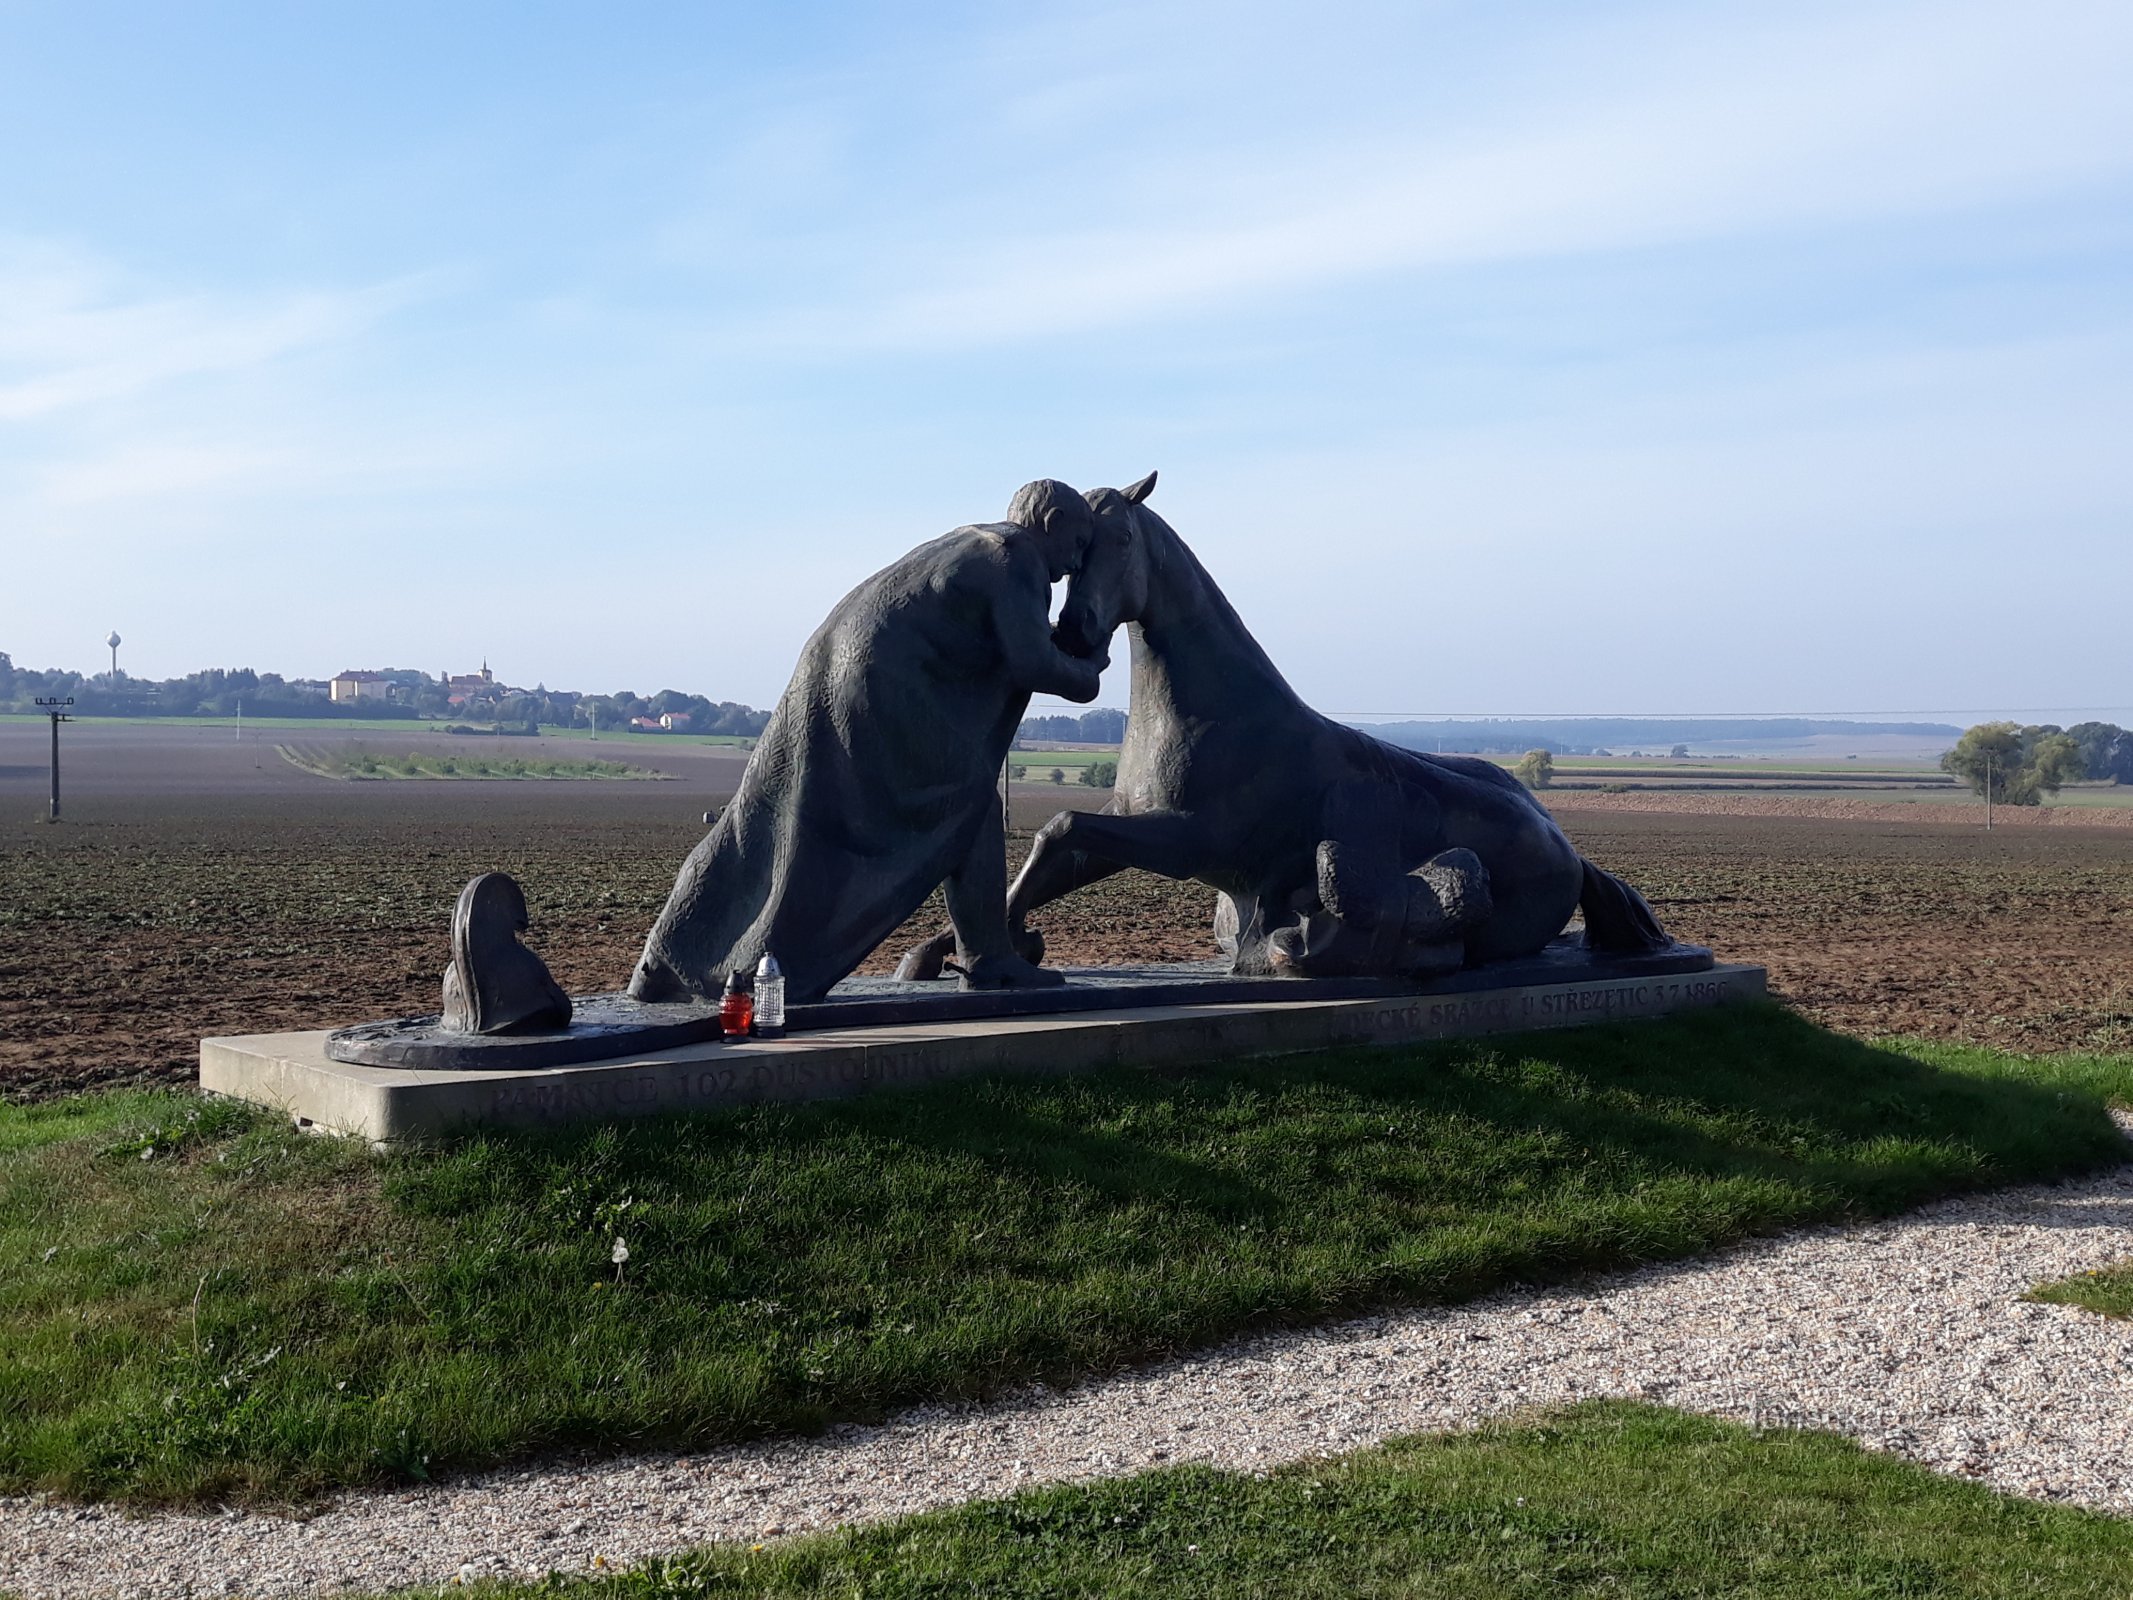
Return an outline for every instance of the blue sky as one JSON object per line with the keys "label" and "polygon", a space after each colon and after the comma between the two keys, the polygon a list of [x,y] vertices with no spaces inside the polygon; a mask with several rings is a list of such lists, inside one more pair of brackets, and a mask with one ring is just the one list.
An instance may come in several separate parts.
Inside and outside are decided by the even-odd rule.
{"label": "blue sky", "polygon": [[1119,484],[1160,468],[1157,505],[1200,553],[1302,693],[1328,710],[1510,713],[2067,708],[2126,703],[2133,466],[2133,7],[2116,3],[1454,4],[880,6],[0,4],[0,636],[20,664],[93,666],[114,626],[137,673],[237,664],[314,677],[352,666],[494,667],[511,682],[774,699],[805,636],[844,590],[906,548],[960,522],[995,519],[1026,478]]}

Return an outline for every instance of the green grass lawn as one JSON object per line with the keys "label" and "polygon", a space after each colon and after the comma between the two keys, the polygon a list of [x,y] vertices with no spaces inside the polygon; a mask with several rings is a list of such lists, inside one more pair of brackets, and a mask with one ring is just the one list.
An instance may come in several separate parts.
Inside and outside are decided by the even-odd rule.
{"label": "green grass lawn", "polygon": [[1065,750],[1031,749],[1016,746],[1010,750],[1007,760],[1010,764],[1027,766],[1031,781],[1041,781],[1041,776],[1055,766],[1065,770],[1071,779],[1076,777],[1082,768],[1100,761],[1117,762],[1120,753],[1117,747]]}
{"label": "green grass lawn", "polygon": [[1875,1047],[1822,1031],[1775,1007],[1742,1007],[1655,1022],[1484,1041],[1040,1081],[980,1081],[850,1101],[487,1137],[391,1157],[289,1131],[273,1116],[177,1096],[112,1095],[0,1108],[0,1489],[171,1501],[284,1497],[563,1450],[705,1443],[877,1414],[896,1404],[1096,1371],[1238,1333],[1681,1255],[1782,1225],[1898,1210],[1949,1191],[2090,1169],[2126,1155],[2104,1103],[2133,1097],[2133,1056],[2026,1058],[1950,1046]]}
{"label": "green grass lawn", "polygon": [[562,727],[543,725],[539,733],[542,738],[598,743],[617,740],[627,743],[643,742],[654,746],[677,743],[752,748],[756,742],[756,736],[652,732],[603,724],[596,734],[587,727]]}
{"label": "green grass lawn", "polygon": [[2029,1297],[2044,1302],[2073,1305],[2104,1315],[2121,1318],[2133,1318],[2133,1261],[2120,1266],[2082,1274],[2070,1279],[2042,1286]]}
{"label": "green grass lawn", "polygon": [[361,746],[276,745],[277,752],[293,766],[322,777],[346,780],[665,780],[673,775],[616,761],[499,754],[487,749],[438,749],[392,753],[371,750]]}
{"label": "green grass lawn", "polygon": [[1089,769],[1098,763],[1108,763],[1115,770],[1118,758],[1118,749],[1111,747],[1089,750],[1010,750],[1007,762],[1011,782],[1023,784],[1087,787]]}
{"label": "green grass lawn", "polygon": [[[2046,798],[2043,803],[2048,806],[2103,809],[2113,809],[2133,806],[2133,786],[2109,784],[2081,784],[2069,786]],[[1965,791],[1965,798],[1976,799]]]}
{"label": "green grass lawn", "polygon": [[1824,1434],[1747,1429],[1649,1406],[1585,1404],[1535,1423],[1421,1438],[1251,1477],[1192,1466],[1084,1486],[1048,1488],[865,1528],[750,1547],[712,1547],[622,1575],[481,1586],[472,1592],[504,1600],[537,1595],[565,1600],[775,1600],[1108,1597],[1162,1600],[1507,1600],[1529,1596],[1826,1600],[1830,1597],[2117,1599],[2133,1592],[2133,1522],[1997,1495]]}

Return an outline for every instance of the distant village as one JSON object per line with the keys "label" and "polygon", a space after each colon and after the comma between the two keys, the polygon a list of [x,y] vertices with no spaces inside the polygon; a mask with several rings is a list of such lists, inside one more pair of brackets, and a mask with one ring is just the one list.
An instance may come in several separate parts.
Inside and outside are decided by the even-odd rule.
{"label": "distant village", "polygon": [[706,714],[693,709],[657,709],[656,701],[672,698],[700,700],[668,690],[647,704],[651,708],[634,714],[627,707],[636,696],[589,696],[512,687],[499,681],[485,660],[477,672],[464,674],[442,673],[434,680],[425,675],[385,670],[347,670],[326,681],[328,703],[338,706],[382,708],[404,703],[417,706],[434,697],[429,691],[441,686],[445,710],[470,717],[538,724],[545,718],[523,715],[531,702],[567,701],[590,727],[605,709],[612,712],[607,725],[654,733],[757,731],[707,726],[766,716],[748,707],[727,703]]}
{"label": "distant village", "polygon": [[[627,689],[605,694],[515,686],[500,678],[485,659],[476,671],[428,673],[415,668],[350,668],[326,679],[292,678],[248,668],[212,668],[166,680],[145,679],[122,670],[117,634],[112,634],[110,669],[94,673],[17,667],[8,653],[0,650],[0,712],[31,712],[40,697],[71,698],[76,716],[265,717],[426,721],[445,724],[447,731],[536,733],[542,727],[753,739],[768,725],[770,711],[670,689],[643,697]],[[1019,737],[1038,746],[1116,745],[1124,733],[1126,713],[1109,708],[1073,713],[1030,716]]]}
{"label": "distant village", "polygon": [[768,711],[669,689],[645,697],[627,690],[604,694],[516,686],[501,680],[486,661],[474,672],[350,668],[329,679],[288,678],[251,669],[210,669],[163,681],[135,677],[119,668],[115,647],[111,670],[95,673],[17,668],[7,652],[0,652],[0,710],[30,711],[39,697],[72,697],[75,714],[85,716],[244,716],[442,721],[487,730],[532,731],[546,727],[753,738],[768,724]]}

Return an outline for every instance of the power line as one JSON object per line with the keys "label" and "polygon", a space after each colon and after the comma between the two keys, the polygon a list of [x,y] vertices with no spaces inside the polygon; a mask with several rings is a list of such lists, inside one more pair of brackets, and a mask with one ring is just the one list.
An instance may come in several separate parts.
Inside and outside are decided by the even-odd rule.
{"label": "power line", "polygon": [[[2067,716],[2098,715],[2133,711],[2133,704],[2080,707],[2038,706],[1983,708],[1972,706],[1927,709],[1851,710],[1606,711],[1336,710],[1321,710],[1322,715],[1337,718],[1372,718],[1406,720],[1511,721],[1556,720],[1755,720],[1814,719],[1888,721],[1957,716],[2009,717],[2041,712]],[[1082,705],[1062,700],[1056,710],[1047,702],[1041,703],[1044,714],[1076,715],[1094,711],[1128,712],[1129,706]]]}
{"label": "power line", "polygon": [[1769,711],[1759,710],[1676,712],[1643,710],[1602,712],[1326,710],[1321,714],[1337,718],[1352,717],[1423,720],[1486,720],[1509,721],[1544,720],[1733,720],[1844,719],[1885,721],[1937,716],[2008,716],[2041,711],[2069,715],[2090,715],[2131,710],[2125,705],[2083,707],[2033,706],[2009,708],[1964,707],[1918,710]]}

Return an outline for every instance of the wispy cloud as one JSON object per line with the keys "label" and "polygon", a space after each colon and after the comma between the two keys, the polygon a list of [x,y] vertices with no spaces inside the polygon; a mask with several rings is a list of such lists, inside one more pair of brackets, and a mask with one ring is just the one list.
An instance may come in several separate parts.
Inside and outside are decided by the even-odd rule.
{"label": "wispy cloud", "polygon": [[[2043,1],[2020,8],[1938,2],[1871,11],[1802,9],[1781,26],[1740,27],[1735,13],[1685,12],[1537,46],[1537,58],[1585,60],[1588,76],[1570,88],[1560,67],[1534,72],[1523,96],[1446,122],[1420,85],[1416,103],[1333,117],[1338,132],[1291,148],[1226,150],[1187,138],[1157,154],[1138,149],[1136,118],[1109,112],[1075,124],[1092,164],[1119,169],[1118,203],[1063,229],[1042,225],[1058,211],[987,190],[959,216],[926,213],[922,238],[877,218],[844,245],[868,281],[825,283],[829,303],[795,303],[753,321],[744,341],[914,350],[967,348],[1101,330],[1167,316],[1194,317],[1400,271],[1758,235],[1985,205],[2046,190],[2122,179],[2133,172],[2133,96],[2125,95],[2120,65],[2133,51],[2133,13],[2120,6]],[[1050,86],[1013,100],[1054,116],[1064,93]],[[1210,93],[1181,76],[1176,96]],[[1100,78],[1093,92],[1115,99],[1117,83]]]}
{"label": "wispy cloud", "polygon": [[395,311],[436,290],[434,280],[414,276],[352,289],[276,291],[253,295],[179,293],[129,282],[112,266],[50,245],[20,242],[0,251],[0,422],[25,422],[133,396],[183,379],[262,366],[290,355],[355,338]]}
{"label": "wispy cloud", "polygon": [[199,440],[162,440],[128,444],[106,452],[54,463],[37,477],[35,500],[45,507],[72,509],[113,501],[148,499],[166,503],[177,496],[255,493],[267,484],[286,486],[317,464],[280,450]]}

